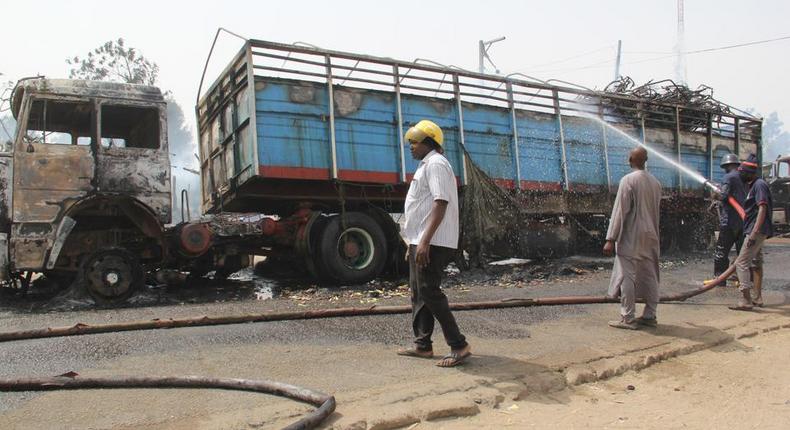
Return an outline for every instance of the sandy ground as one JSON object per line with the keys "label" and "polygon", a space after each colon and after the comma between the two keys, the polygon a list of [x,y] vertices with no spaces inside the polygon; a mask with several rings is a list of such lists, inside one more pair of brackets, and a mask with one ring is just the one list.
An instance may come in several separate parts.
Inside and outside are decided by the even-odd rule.
{"label": "sandy ground", "polygon": [[590,428],[702,429],[709,428],[750,429],[787,429],[790,423],[790,368],[787,364],[787,353],[790,349],[790,330],[785,329],[730,343],[689,355],[672,359],[639,372],[630,372],[606,381],[583,385],[546,395],[531,396],[523,401],[505,402],[496,409],[483,410],[479,415],[469,418],[417,424],[415,429],[540,428],[554,427],[563,429]]}

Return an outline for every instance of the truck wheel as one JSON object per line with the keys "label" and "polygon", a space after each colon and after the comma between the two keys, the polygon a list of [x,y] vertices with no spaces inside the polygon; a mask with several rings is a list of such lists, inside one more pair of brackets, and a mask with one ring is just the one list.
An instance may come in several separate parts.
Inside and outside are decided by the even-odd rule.
{"label": "truck wheel", "polygon": [[372,280],[380,274],[387,260],[387,247],[386,238],[382,229],[376,221],[366,214],[358,212],[351,212],[341,216],[332,217],[322,232],[318,248],[319,256],[317,260],[323,270],[333,281],[343,283],[362,283]]}
{"label": "truck wheel", "polygon": [[82,265],[81,280],[88,293],[98,304],[111,306],[120,304],[127,300],[131,295],[143,285],[143,270],[137,258],[126,250],[115,248],[111,248],[98,251],[90,255]]}

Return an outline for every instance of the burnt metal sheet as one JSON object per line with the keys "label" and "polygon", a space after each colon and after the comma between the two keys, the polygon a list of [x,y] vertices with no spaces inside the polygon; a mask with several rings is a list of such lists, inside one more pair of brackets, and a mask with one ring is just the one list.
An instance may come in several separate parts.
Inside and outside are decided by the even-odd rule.
{"label": "burnt metal sheet", "polygon": [[164,98],[159,88],[152,86],[99,81],[36,78],[20,81],[14,91],[12,102],[12,108],[15,119],[19,112],[24,93],[50,94],[60,96],[75,96],[88,98],[99,97],[117,99],[140,100],[155,102],[164,102]]}
{"label": "burnt metal sheet", "polygon": [[13,188],[13,158],[10,153],[0,153],[0,232],[8,232],[10,227],[11,219],[11,212],[9,206],[12,202]]}
{"label": "burnt metal sheet", "polygon": [[99,153],[97,172],[97,180],[98,190],[105,192],[117,193],[137,199],[151,208],[162,223],[169,223],[171,215],[170,211],[171,203],[171,186],[169,158],[165,151],[135,148],[102,148]]}
{"label": "burnt metal sheet", "polygon": [[18,270],[31,269],[37,270],[43,267],[45,257],[50,245],[50,241],[46,238],[40,237],[27,237],[20,235],[16,225],[11,232],[13,239],[11,249],[11,260],[13,263],[14,269]]}
{"label": "burnt metal sheet", "polygon": [[94,169],[95,165],[90,148],[81,146],[45,144],[33,144],[33,152],[17,151],[15,155],[13,213],[13,223],[38,222],[54,222],[62,212],[67,201],[74,201],[88,194],[93,188]]}

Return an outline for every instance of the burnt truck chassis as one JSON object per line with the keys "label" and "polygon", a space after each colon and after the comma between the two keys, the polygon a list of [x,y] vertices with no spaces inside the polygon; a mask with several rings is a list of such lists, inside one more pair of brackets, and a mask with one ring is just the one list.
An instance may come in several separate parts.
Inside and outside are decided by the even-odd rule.
{"label": "burnt truck chassis", "polygon": [[32,78],[20,81],[12,92],[11,109],[19,125],[13,142],[0,153],[0,279],[4,287],[27,289],[34,273],[43,273],[47,279],[62,287],[78,283],[100,304],[112,305],[123,301],[142,285],[147,273],[162,269],[189,269],[196,273],[216,270],[218,276],[225,276],[243,267],[260,244],[254,237],[262,237],[260,220],[225,214],[206,218],[168,228],[172,207],[165,99],[157,87],[107,82]]}

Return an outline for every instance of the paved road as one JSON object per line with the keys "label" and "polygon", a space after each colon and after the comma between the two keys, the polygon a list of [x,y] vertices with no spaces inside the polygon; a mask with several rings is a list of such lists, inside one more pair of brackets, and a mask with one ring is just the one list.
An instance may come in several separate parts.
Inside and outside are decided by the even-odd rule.
{"label": "paved road", "polygon": [[[366,317],[251,324],[121,333],[0,343],[0,377],[50,376],[72,371],[87,375],[148,374],[194,374],[277,379],[334,392],[344,391],[351,400],[354,391],[366,387],[377,377],[377,384],[402,383],[406,377],[427,372],[420,365],[389,358],[394,347],[410,343],[410,324],[408,315]],[[127,427],[180,428],[177,423],[209,428],[236,428],[224,421],[211,422],[210,417],[221,416],[229,406],[240,409],[261,407],[261,401],[249,395],[227,394],[218,402],[209,394],[190,391],[191,395],[129,394],[119,397],[83,393],[13,394],[0,396],[0,421],[19,428],[122,428]],[[145,319],[260,312],[273,309],[307,309],[317,307],[408,303],[402,288],[379,291],[379,284],[362,288],[297,290],[271,300],[253,300],[215,284],[202,286],[197,293],[172,293],[167,297],[144,300],[165,304],[116,310],[84,310],[69,312],[26,311],[6,306],[0,310],[0,330]],[[493,300],[502,298],[605,294],[610,264],[601,259],[573,258],[549,266],[531,265],[503,269],[495,275],[479,273],[464,278],[463,282],[451,279],[448,294],[453,301]],[[485,354],[479,346],[529,345],[532,332],[548,322],[565,320],[604,321],[605,315],[617,313],[613,305],[595,305],[464,312],[457,314],[459,323],[485,361]],[[695,288],[709,270],[710,262],[676,257],[666,259],[662,272],[662,288],[667,292]],[[766,287],[774,301],[785,302],[784,291],[790,290],[790,244],[786,241],[768,245]],[[692,303],[716,305],[734,300],[733,289],[720,289],[695,299]],[[540,353],[570,351],[574,337],[562,341],[542,344]],[[251,295],[277,283],[259,280],[245,284]],[[268,400],[270,407],[281,406],[284,416],[294,413],[279,402]],[[437,350],[445,349],[437,332]],[[379,364],[390,366],[385,373],[376,369]],[[142,414],[133,412],[141,407],[150,412]]]}

